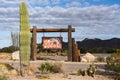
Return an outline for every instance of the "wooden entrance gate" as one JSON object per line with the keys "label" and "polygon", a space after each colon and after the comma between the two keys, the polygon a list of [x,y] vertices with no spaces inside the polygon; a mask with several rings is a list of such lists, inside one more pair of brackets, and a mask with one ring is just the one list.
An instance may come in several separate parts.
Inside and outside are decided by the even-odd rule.
{"label": "wooden entrance gate", "polygon": [[35,33],[40,32],[68,32],[68,51],[67,56],[68,60],[67,58],[68,61],[72,61],[72,32],[75,32],[75,28],[71,28],[73,27],[70,25],[68,25],[68,28],[45,28],[47,29],[43,28],[38,28],[35,26],[33,26],[33,29],[30,29],[31,34],[32,32],[32,36],[31,40],[32,38],[31,42],[32,40],[31,45],[31,58],[32,60],[36,60],[37,50],[37,42],[36,44],[37,34]]}

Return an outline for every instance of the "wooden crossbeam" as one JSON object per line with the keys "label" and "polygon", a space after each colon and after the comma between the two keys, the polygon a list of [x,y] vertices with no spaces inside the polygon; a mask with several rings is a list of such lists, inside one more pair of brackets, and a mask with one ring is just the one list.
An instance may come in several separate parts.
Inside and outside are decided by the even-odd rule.
{"label": "wooden crossbeam", "polygon": [[[38,28],[37,27],[36,32],[68,32],[68,28],[45,28],[47,29],[43,28]],[[72,28],[71,31],[74,32],[75,32],[75,28]],[[30,32],[33,32],[33,29],[30,29]]]}

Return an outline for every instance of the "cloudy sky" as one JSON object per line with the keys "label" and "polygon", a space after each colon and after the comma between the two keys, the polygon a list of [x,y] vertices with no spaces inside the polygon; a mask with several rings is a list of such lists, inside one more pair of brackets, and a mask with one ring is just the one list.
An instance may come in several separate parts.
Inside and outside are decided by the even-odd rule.
{"label": "cloudy sky", "polygon": [[[85,38],[93,38],[108,39],[113,38],[115,37],[120,38],[120,1],[118,0],[0,0],[0,48],[2,48],[8,46],[12,44],[11,39],[11,32],[19,32],[19,4],[24,1],[27,4],[29,12],[30,24],[31,28],[33,27],[31,26],[36,26],[39,28],[49,28],[53,27],[58,28],[67,28],[69,24],[70,25],[75,28],[76,31],[74,32],[72,36],[75,37],[76,41],[79,41],[84,39]],[[43,35],[44,34],[46,36],[60,36],[60,34],[63,36],[64,41],[67,41],[67,33],[40,33],[39,32],[37,42],[39,43],[41,42],[41,38]]]}

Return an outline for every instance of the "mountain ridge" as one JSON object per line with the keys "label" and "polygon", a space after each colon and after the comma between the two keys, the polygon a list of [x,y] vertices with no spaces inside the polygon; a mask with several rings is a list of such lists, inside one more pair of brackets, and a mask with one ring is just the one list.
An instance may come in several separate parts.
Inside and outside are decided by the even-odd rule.
{"label": "mountain ridge", "polygon": [[[101,52],[104,53],[102,52],[108,53],[106,52],[110,53],[108,52],[114,52],[116,48],[117,49],[120,49],[120,38],[113,38],[104,40],[97,38],[91,39],[85,38],[84,40],[80,41],[76,41],[77,45],[78,43],[78,47],[81,51],[82,52],[87,52],[85,51],[92,52]],[[63,42],[63,49],[67,49],[68,45],[67,46],[67,42]]]}

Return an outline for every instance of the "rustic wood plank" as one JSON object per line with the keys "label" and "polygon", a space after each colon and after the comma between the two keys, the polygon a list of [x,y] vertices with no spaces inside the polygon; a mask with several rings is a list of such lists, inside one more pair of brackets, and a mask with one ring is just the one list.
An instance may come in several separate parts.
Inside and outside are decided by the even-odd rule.
{"label": "rustic wood plank", "polygon": [[[36,32],[68,32],[68,28],[45,28],[47,29],[43,28],[38,28],[37,27]],[[75,32],[75,28],[73,28],[72,27],[71,32]],[[33,32],[33,29],[30,29],[30,32]]]}

